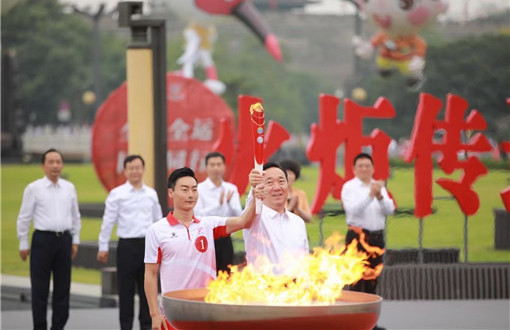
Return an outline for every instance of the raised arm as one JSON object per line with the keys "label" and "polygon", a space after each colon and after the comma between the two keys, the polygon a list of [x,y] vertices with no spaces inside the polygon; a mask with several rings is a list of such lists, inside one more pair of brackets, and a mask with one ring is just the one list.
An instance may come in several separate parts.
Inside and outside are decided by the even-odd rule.
{"label": "raised arm", "polygon": [[238,217],[231,217],[226,220],[226,234],[230,234],[244,228],[249,228],[255,218],[255,199],[252,199],[248,206],[242,214]]}
{"label": "raised arm", "polygon": [[228,218],[226,221],[226,233],[230,234],[241,229],[250,228],[252,224],[256,217],[255,210],[255,199],[258,198],[263,200],[266,194],[264,185],[258,185],[257,188],[253,189],[253,193],[255,198],[252,198],[248,205],[245,209],[241,216]]}
{"label": "raised arm", "polygon": [[231,196],[229,200],[227,198],[228,202],[227,206],[228,205],[230,213],[230,215],[234,216],[238,216],[241,215],[242,211],[239,193],[238,194],[237,188],[233,190],[228,193],[232,195]]}
{"label": "raised arm", "polygon": [[252,201],[253,197],[253,191],[256,186],[261,184],[263,181],[263,173],[262,173],[255,169],[252,169],[252,170],[249,175],[249,183],[251,187],[247,197],[245,201],[246,205],[243,211],[241,212],[246,212],[248,206],[251,201]]}

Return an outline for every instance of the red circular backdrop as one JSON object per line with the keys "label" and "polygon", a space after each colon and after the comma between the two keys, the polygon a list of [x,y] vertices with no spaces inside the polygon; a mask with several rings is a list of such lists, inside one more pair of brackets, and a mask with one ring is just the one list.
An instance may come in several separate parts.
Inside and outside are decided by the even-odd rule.
{"label": "red circular backdrop", "polygon": [[[186,166],[192,168],[200,181],[206,177],[204,159],[206,154],[213,150],[213,146],[218,140],[220,136],[220,119],[227,119],[230,123],[230,127],[234,127],[234,118],[232,110],[220,97],[214,94],[199,81],[167,73],[167,164],[169,172],[174,169]],[[96,173],[104,187],[109,191],[115,187],[125,182],[125,178],[123,174],[123,161],[127,154],[128,149],[127,132],[128,128],[127,117],[127,86],[124,82],[119,88],[112,92],[98,110],[92,130],[91,156]]]}

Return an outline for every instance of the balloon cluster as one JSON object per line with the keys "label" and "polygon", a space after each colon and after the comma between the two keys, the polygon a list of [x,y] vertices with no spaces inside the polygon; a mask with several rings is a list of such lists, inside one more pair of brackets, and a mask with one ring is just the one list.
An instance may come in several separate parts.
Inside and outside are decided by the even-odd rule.
{"label": "balloon cluster", "polygon": [[419,90],[424,82],[423,70],[425,66],[425,56],[427,44],[418,34],[425,26],[433,22],[439,14],[444,13],[448,7],[448,0],[355,0],[356,4],[369,20],[373,21],[379,29],[369,42],[362,40],[360,36],[356,36],[352,39],[356,55],[366,59],[371,57],[374,50],[378,50],[376,61],[380,76],[387,77],[398,71],[407,78],[407,85],[412,90]]}

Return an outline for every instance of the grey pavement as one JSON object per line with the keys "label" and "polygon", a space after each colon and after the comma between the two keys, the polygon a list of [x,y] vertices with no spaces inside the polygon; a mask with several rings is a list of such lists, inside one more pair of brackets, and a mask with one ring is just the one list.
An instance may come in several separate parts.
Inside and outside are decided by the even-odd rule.
{"label": "grey pavement", "polygon": [[[389,330],[394,329],[510,329],[510,300],[433,300],[396,301],[384,300],[378,325],[385,327]],[[71,303],[70,318],[65,329],[73,330],[98,329],[118,329],[118,308],[83,308],[88,305],[93,307],[94,303],[89,304]],[[32,325],[31,313],[29,309],[4,310],[2,305],[0,324],[0,329],[31,329]],[[91,302],[98,301],[101,294],[100,286],[88,285],[73,283],[71,289],[72,299],[88,297]],[[12,292],[12,288],[17,286],[20,290],[29,288],[29,279],[2,275],[2,292],[6,292],[4,288],[11,288],[7,292]],[[52,317],[49,311],[48,320]]]}

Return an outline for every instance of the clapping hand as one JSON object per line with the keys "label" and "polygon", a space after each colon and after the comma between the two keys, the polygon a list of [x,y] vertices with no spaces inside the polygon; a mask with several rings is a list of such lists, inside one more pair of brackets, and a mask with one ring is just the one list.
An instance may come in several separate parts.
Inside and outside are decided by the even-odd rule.
{"label": "clapping hand", "polygon": [[227,192],[226,201],[228,203],[229,203],[234,193],[234,192],[235,191],[231,190]]}
{"label": "clapping hand", "polygon": [[372,182],[370,188],[370,196],[373,197],[380,199],[383,197],[381,193],[382,187],[384,187],[385,184],[384,181],[380,180],[378,181]]}
{"label": "clapping hand", "polygon": [[[226,203],[228,204],[230,201],[234,193],[234,191],[232,190],[228,191],[227,190],[226,199]],[[225,192],[223,189],[220,194],[219,200],[219,204],[222,205],[225,198]]]}
{"label": "clapping hand", "polygon": [[224,191],[222,188],[219,198],[219,204],[221,205],[223,204],[224,196]]}

